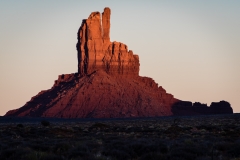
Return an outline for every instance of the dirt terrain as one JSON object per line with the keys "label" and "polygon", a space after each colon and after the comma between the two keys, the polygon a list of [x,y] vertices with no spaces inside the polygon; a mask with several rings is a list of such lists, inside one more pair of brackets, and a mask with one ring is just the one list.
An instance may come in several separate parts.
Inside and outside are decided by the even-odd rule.
{"label": "dirt terrain", "polygon": [[103,160],[128,159],[136,160],[145,159],[149,160],[154,159],[192,159],[205,160],[220,159],[224,160],[233,159],[240,159],[240,114],[235,114],[231,115],[227,115],[175,117],[143,118],[119,119],[56,119],[4,117],[0,117],[0,160],[11,159],[38,160],[49,159],[47,160],[56,159],[71,160],[78,159],[99,159]]}

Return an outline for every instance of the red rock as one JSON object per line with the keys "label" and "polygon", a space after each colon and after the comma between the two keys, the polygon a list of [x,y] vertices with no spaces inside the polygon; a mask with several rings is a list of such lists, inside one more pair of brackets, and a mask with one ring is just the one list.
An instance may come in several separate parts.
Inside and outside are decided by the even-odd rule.
{"label": "red rock", "polygon": [[178,100],[170,96],[169,101],[163,102],[160,96],[162,90],[157,87],[152,79],[144,77],[129,78],[117,77],[100,70],[95,72],[89,76],[80,77],[76,74],[67,75],[67,78],[65,75],[59,76],[59,78],[51,89],[39,94],[30,101],[23,107],[17,110],[8,112],[6,115],[26,116],[35,117],[53,117],[76,118],[89,118],[134,117],[141,117],[164,116],[172,115],[171,110],[171,105]]}
{"label": "red rock", "polygon": [[132,51],[127,49],[129,48],[126,45],[120,42],[110,42],[110,17],[111,11],[109,8],[105,8],[102,14],[102,21],[101,16],[99,12],[95,12],[91,13],[88,19],[84,19],[80,28],[78,32],[78,41],[77,45],[78,55],[78,71],[80,75],[87,75],[97,70],[103,70],[109,74],[118,75],[118,76],[122,75],[127,76],[138,76],[139,72],[139,60],[138,55],[134,55]]}
{"label": "red rock", "polygon": [[110,8],[106,7],[104,10],[104,12],[102,14],[102,26],[103,30],[102,28],[103,32],[103,43],[105,44],[109,44],[110,42],[110,18],[111,12]]}
{"label": "red rock", "polygon": [[193,107],[191,102],[177,100],[173,95],[168,93],[151,78],[139,76],[139,57],[131,52],[126,45],[120,42],[110,42],[110,20],[111,10],[105,7],[101,20],[101,14],[98,12],[92,12],[88,18],[83,20],[78,32],[78,42],[76,46],[78,53],[78,73],[61,75],[58,78],[51,89],[45,91],[41,91],[22,107],[15,110],[8,111],[5,116],[18,116],[41,117],[83,118],[111,118],[134,117],[150,117],[176,115],[192,115],[205,114],[232,113],[232,108],[228,102],[213,103],[210,108],[195,102]]}

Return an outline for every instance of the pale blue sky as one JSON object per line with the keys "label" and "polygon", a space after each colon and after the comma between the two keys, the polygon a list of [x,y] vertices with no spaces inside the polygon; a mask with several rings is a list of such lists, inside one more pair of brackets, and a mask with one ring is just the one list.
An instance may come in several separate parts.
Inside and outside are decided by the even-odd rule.
{"label": "pale blue sky", "polygon": [[102,12],[105,7],[110,7],[112,11],[111,20],[111,41],[119,41],[125,43],[134,53],[139,55],[140,59],[140,75],[153,78],[159,85],[164,87],[171,94],[180,99],[200,102],[209,104],[213,101],[225,100],[230,102],[235,112],[240,112],[240,23],[240,0],[234,0],[153,0],[148,1],[138,0],[126,1],[94,0],[85,1],[79,0],[71,0],[67,1],[59,0],[0,0],[0,115],[4,115],[8,110],[18,108],[22,106],[34,96],[42,90],[50,89],[57,78],[59,74],[73,73],[77,71],[77,52],[75,48],[77,40],[77,32],[82,20],[88,17],[91,12],[96,11]]}

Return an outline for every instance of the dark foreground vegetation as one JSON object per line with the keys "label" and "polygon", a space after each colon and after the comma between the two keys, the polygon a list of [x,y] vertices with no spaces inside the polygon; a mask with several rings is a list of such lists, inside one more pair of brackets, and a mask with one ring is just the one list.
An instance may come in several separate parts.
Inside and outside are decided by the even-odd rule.
{"label": "dark foreground vegetation", "polygon": [[240,159],[240,114],[234,114],[232,115],[206,116],[188,117],[147,118],[143,119],[124,119],[102,120],[73,120],[39,119],[21,119],[14,120],[14,118],[0,118],[0,160],[8,159],[17,160],[73,160],[77,159],[102,160],[113,160],[124,159],[139,160],[143,159],[150,160],[160,159],[167,160],[189,160],[193,159],[202,160],[219,160]]}

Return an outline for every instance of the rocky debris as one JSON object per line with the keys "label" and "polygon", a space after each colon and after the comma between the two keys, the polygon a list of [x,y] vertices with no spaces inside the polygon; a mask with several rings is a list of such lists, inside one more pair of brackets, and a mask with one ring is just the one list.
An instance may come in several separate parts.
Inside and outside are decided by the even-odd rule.
{"label": "rocky debris", "polygon": [[42,120],[41,123],[43,126],[49,126],[50,124],[50,122],[46,120]]}
{"label": "rocky debris", "polygon": [[120,42],[110,42],[110,20],[111,12],[110,8],[105,8],[101,16],[100,12],[92,12],[88,18],[83,20],[78,32],[78,42],[76,46],[78,53],[78,73],[60,75],[51,89],[40,92],[22,107],[14,110],[8,111],[5,116],[11,116],[48,117],[71,118],[111,118],[134,117],[154,117],[159,116],[182,115],[217,114],[226,114],[233,113],[232,109],[229,103],[224,101],[217,103],[212,103],[210,107],[204,104],[198,102],[194,103],[187,101],[182,101],[177,99],[171,94],[167,93],[165,89],[157,84],[152,78],[144,77],[139,76],[139,57],[131,52],[126,45]]}

